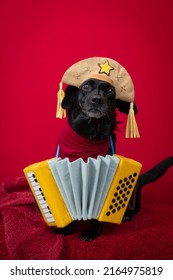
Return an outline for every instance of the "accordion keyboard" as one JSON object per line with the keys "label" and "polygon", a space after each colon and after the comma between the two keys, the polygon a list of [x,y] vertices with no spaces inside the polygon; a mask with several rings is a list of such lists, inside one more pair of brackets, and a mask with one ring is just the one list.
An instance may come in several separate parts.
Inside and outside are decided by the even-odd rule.
{"label": "accordion keyboard", "polygon": [[45,220],[49,223],[55,222],[55,220],[50,210],[47,202],[43,194],[40,184],[39,184],[37,179],[34,173],[35,172],[29,172],[25,175],[27,175],[29,181],[33,192],[34,192],[35,196],[44,216]]}

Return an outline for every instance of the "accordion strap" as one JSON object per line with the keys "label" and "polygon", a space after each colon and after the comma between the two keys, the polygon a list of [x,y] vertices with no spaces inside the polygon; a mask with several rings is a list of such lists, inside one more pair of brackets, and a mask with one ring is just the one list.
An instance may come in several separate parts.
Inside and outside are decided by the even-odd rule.
{"label": "accordion strap", "polygon": [[115,154],[115,150],[113,140],[111,135],[110,139],[110,143],[112,154],[112,155]]}
{"label": "accordion strap", "polygon": [[58,145],[57,147],[56,154],[57,159],[59,156],[60,149],[60,145]]}

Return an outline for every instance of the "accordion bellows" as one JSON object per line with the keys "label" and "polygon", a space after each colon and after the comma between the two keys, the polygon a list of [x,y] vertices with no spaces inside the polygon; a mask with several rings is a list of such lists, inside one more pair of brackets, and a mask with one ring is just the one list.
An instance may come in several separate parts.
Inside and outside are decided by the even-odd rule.
{"label": "accordion bellows", "polygon": [[74,220],[81,220],[96,219],[100,221],[110,222],[119,224],[121,222],[133,191],[142,166],[141,164],[133,160],[118,155],[108,156],[104,157],[100,156],[96,159],[90,157],[86,163],[81,158],[74,161],[70,162],[68,158],[63,159],[59,158],[55,158],[34,164],[27,167],[24,170],[25,175],[45,221],[50,226],[64,227]]}

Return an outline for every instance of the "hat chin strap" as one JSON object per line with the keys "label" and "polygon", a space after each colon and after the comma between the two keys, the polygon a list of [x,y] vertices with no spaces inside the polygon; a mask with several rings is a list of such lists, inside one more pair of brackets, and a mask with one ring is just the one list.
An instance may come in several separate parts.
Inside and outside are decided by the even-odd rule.
{"label": "hat chin strap", "polygon": [[135,117],[134,110],[134,103],[132,102],[131,101],[130,106],[127,122],[126,127],[126,138],[140,138],[140,136],[138,128]]}

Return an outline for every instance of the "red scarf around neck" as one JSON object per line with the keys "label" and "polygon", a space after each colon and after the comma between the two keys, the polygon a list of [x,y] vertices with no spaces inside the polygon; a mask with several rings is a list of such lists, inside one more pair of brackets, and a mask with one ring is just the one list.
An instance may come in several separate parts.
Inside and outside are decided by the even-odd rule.
{"label": "red scarf around neck", "polygon": [[82,137],[75,132],[67,121],[63,127],[61,131],[61,135],[59,137],[59,143],[58,141],[59,147],[59,154],[58,156],[62,158],[62,159],[68,157],[70,161],[73,161],[79,158],[81,158],[86,162],[88,158],[88,157],[97,158],[97,156],[105,156],[107,152],[109,147],[109,143],[110,139],[102,140],[96,140],[98,141],[93,140],[89,140]]}

